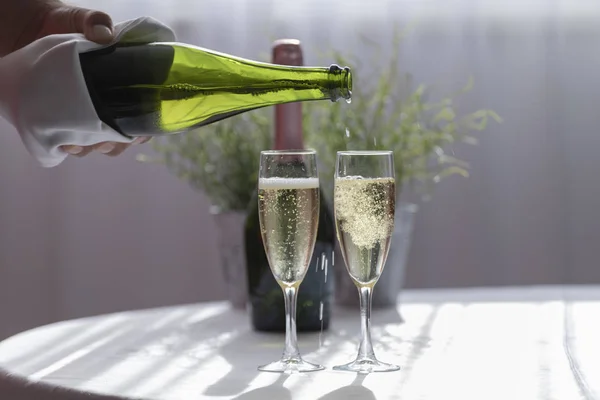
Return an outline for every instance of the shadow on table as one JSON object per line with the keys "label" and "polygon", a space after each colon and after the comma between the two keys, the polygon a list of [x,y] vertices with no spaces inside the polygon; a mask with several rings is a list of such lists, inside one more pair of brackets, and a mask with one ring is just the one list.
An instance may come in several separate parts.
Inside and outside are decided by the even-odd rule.
{"label": "shadow on table", "polygon": [[[289,378],[289,375],[282,374],[273,384],[259,388],[253,390],[242,394],[232,400],[263,400],[268,399],[285,400],[292,399],[291,391],[283,386],[285,381]],[[375,394],[369,389],[363,386],[363,382],[367,375],[357,374],[355,380],[349,385],[335,390],[319,398],[318,400],[332,400],[349,399],[372,400],[377,400]]]}
{"label": "shadow on table", "polygon": [[[139,318],[123,318],[112,325],[112,334],[101,339],[96,337],[106,330],[99,328],[93,334],[62,346],[48,354],[40,353],[41,360],[35,360],[35,371],[55,363],[74,351],[76,346],[90,348],[90,352],[52,372],[54,376],[68,376],[74,374],[83,381],[98,378],[115,366],[117,361],[132,360],[142,367],[121,378],[111,389],[112,393],[131,392],[144,382],[152,382],[156,375],[167,370],[180,372],[149,394],[153,395],[179,384],[198,372],[204,363],[214,359],[216,353],[231,367],[228,372],[203,391],[205,395],[214,397],[255,396],[258,390],[240,395],[259,374],[258,365],[277,360],[281,355],[284,343],[284,335],[260,333],[251,330],[246,313],[225,309],[215,314],[197,320],[198,309],[192,308],[168,313],[150,313]],[[335,311],[330,330],[321,336],[317,333],[299,335],[300,351],[309,361],[322,363],[329,368],[333,358],[354,359],[356,352],[349,343],[357,345],[360,328],[358,308],[339,308]],[[398,309],[373,310],[372,323],[375,334],[374,339],[385,349],[388,344],[391,351],[398,340],[410,341],[406,354],[406,361],[402,364],[405,379],[410,375],[412,364],[428,348],[428,332],[436,316],[436,309],[432,311],[420,334],[413,338],[396,338],[386,327],[402,324]],[[265,396],[265,398],[287,397],[285,388],[281,385],[269,385],[257,394],[278,391],[279,396]],[[352,384],[350,388],[341,390],[363,390]],[[320,348],[321,338],[325,346]],[[27,360],[16,360],[21,363]]]}
{"label": "shadow on table", "polygon": [[121,332],[120,337],[129,332],[134,325],[130,321],[118,320],[114,317],[103,321],[101,320],[90,322],[89,325],[85,325],[79,321],[71,321],[64,323],[66,327],[62,329],[62,325],[52,325],[43,328],[53,333],[60,329],[61,333],[56,335],[52,339],[41,342],[41,344],[33,343],[30,349],[23,352],[18,356],[4,361],[21,370],[36,370],[52,364],[60,360],[78,350],[100,342],[107,343],[106,338],[113,334],[117,340],[116,332]]}
{"label": "shadow on table", "polygon": [[[210,386],[204,391],[203,395],[219,397],[234,396],[244,391],[250,383],[260,372],[256,369],[260,364],[264,364],[278,360],[281,356],[284,345],[284,334],[261,333],[248,330],[242,332],[232,340],[219,347],[218,353],[231,367],[229,373]],[[359,309],[340,309],[336,311],[331,329],[320,338],[319,333],[305,333],[299,334],[299,340],[300,352],[308,361],[322,363],[331,356],[337,353],[340,347],[359,334],[360,328]],[[387,310],[377,310],[373,315],[374,326],[382,326],[390,324],[402,324],[397,308]],[[327,344],[322,352],[318,352],[321,338]],[[356,355],[355,351],[348,353],[348,360],[353,359]],[[275,399],[279,397],[264,397]],[[358,338],[355,343],[358,347]],[[315,353],[308,356],[304,356],[310,353]]]}
{"label": "shadow on table", "polygon": [[[60,368],[53,370],[53,374],[63,374],[67,371],[77,371],[77,375],[85,379],[90,379],[101,374],[113,364],[108,359],[128,356],[135,349],[140,351],[165,339],[173,337],[173,332],[179,330],[185,320],[195,315],[197,310],[175,309],[159,312],[150,310],[137,313],[120,313],[65,322],[37,329],[46,330],[50,333],[59,332],[53,336],[49,333],[50,340],[39,340],[44,336],[33,332],[24,332],[35,338],[28,341],[32,343],[31,349],[12,359],[3,360],[5,365],[10,365],[12,369],[26,375],[45,370],[49,366],[61,364]],[[63,362],[79,352],[83,354],[68,362]],[[36,378],[43,378],[46,374]]]}
{"label": "shadow on table", "polygon": [[[235,342],[241,347],[240,337],[246,337],[246,332],[239,332],[239,319],[245,317],[245,313],[232,309],[228,309],[222,313],[202,320],[198,323],[185,324],[182,329],[165,332],[164,339],[173,338],[172,342],[167,341],[163,347],[158,342],[158,353],[155,358],[157,363],[149,363],[145,369],[138,371],[115,387],[115,390],[125,391],[134,390],[143,382],[151,382],[156,375],[171,367],[176,368],[181,372],[151,392],[151,396],[158,396],[169,388],[176,386],[190,377],[205,363],[213,358],[216,353],[220,355],[220,349]],[[230,395],[234,395],[239,393],[243,390],[239,390]],[[213,349],[207,352],[207,348]],[[150,353],[148,357],[154,357]],[[199,344],[202,349],[198,349]]]}
{"label": "shadow on table", "polygon": [[270,385],[258,388],[248,392],[242,394],[234,398],[233,400],[264,400],[268,399],[279,400],[285,400],[292,399],[292,395],[290,390],[284,387],[284,383],[290,376],[282,373],[279,378],[275,382]]}
{"label": "shadow on table", "polygon": [[[82,383],[98,378],[117,365],[119,361],[134,360],[144,366],[125,375],[121,375],[111,388],[112,393],[125,393],[135,390],[138,386],[152,381],[156,376],[172,366],[187,371],[184,365],[191,364],[196,365],[207,361],[193,356],[193,350],[200,343],[218,339],[218,334],[226,334],[233,331],[239,322],[236,322],[237,312],[227,309],[220,313],[203,318],[198,323],[189,321],[203,314],[194,308],[180,312],[176,309],[169,313],[156,317],[151,313],[146,316],[124,319],[117,324],[112,325],[113,330],[112,335],[103,331],[104,338],[88,335],[89,342],[79,342],[80,348],[89,349],[84,355],[69,362],[52,372],[53,376],[76,376]],[[59,351],[50,350],[51,358],[43,354],[37,358],[34,371],[39,371],[67,357],[78,349],[65,346]],[[176,377],[175,381],[186,374],[182,373]],[[161,320],[166,320],[165,324],[160,324]],[[162,325],[153,329],[153,325]],[[45,378],[48,373],[40,377]],[[17,364],[22,369],[21,364]],[[5,398],[0,396],[0,400]]]}
{"label": "shadow on table", "polygon": [[[219,356],[223,357],[231,367],[230,372],[205,390],[203,395],[210,396],[234,396],[244,391],[248,386],[260,373],[256,368],[261,364],[265,364],[278,360],[281,356],[284,345],[284,334],[260,333],[248,330],[240,333],[237,337],[217,349]],[[319,339],[318,334],[304,334],[299,337],[301,354],[306,354],[317,350],[319,346]],[[280,397],[264,397],[276,399]]]}
{"label": "shadow on table", "polygon": [[363,386],[363,382],[367,375],[363,374],[357,374],[356,378],[350,385],[342,387],[331,392],[319,398],[318,400],[333,400],[350,399],[371,400],[375,400],[377,399],[374,393],[369,389]]}

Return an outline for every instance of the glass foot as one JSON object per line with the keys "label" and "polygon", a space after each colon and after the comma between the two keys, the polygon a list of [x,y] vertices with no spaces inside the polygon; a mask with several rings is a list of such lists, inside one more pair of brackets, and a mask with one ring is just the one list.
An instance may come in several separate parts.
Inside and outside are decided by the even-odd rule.
{"label": "glass foot", "polygon": [[366,358],[364,359],[358,359],[350,363],[333,367],[333,370],[340,371],[345,371],[366,374],[376,372],[387,372],[396,371],[400,370],[400,366],[395,365],[382,362],[375,359]]}
{"label": "glass foot", "polygon": [[269,372],[273,372],[290,374],[297,373],[319,371],[325,369],[325,367],[321,365],[308,362],[300,358],[290,358],[288,359],[284,359],[264,365],[258,367],[258,371]]}

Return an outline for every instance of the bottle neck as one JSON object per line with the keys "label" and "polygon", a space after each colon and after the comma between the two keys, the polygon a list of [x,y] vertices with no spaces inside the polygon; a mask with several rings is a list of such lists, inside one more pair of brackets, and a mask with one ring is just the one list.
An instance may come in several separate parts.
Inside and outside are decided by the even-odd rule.
{"label": "bottle neck", "polygon": [[329,67],[282,67],[281,71],[281,79],[274,78],[275,85],[279,86],[283,89],[294,89],[297,93],[297,101],[320,100],[330,100],[335,102],[341,99],[351,100],[352,76],[349,67],[342,68],[334,64]]}

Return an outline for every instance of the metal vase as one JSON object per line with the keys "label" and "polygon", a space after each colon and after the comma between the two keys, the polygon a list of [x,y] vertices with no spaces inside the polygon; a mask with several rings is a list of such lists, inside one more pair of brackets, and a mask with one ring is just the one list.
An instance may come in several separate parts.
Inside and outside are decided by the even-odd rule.
{"label": "metal vase", "polygon": [[[398,296],[404,285],[406,267],[411,243],[415,215],[418,210],[418,205],[410,203],[399,203],[396,211],[394,231],[391,245],[386,264],[380,278],[374,288],[372,300],[372,307],[377,308],[396,307]],[[359,299],[356,287],[347,273],[339,246],[336,246],[335,260],[337,264],[335,269],[336,283],[336,302],[341,305],[359,307]]]}
{"label": "metal vase", "polygon": [[248,301],[247,284],[247,274],[245,253],[244,230],[244,226],[247,215],[242,211],[229,211],[223,212],[217,207],[212,207],[211,210],[216,226],[217,242],[223,275],[225,281],[228,299],[232,306],[237,309],[245,309]]}

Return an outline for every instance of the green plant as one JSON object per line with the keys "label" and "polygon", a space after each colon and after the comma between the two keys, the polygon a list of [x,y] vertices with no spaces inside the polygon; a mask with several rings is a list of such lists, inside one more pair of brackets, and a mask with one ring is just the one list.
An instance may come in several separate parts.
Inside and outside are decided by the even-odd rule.
{"label": "green plant", "polygon": [[494,111],[483,109],[459,117],[456,99],[473,88],[472,78],[459,92],[437,101],[427,101],[428,87],[420,85],[413,90],[411,76],[400,72],[400,47],[403,33],[397,32],[394,36],[392,51],[387,62],[383,58],[377,43],[369,42],[370,46],[376,48],[379,54],[375,59],[369,59],[370,64],[383,66],[376,74],[360,75],[366,70],[360,68],[361,60],[333,52],[333,56],[338,64],[354,66],[353,71],[354,86],[351,106],[340,102],[334,104],[312,103],[304,105],[304,120],[305,136],[308,144],[319,151],[320,173],[324,185],[328,191],[332,189],[336,152],[346,150],[394,150],[394,155],[397,181],[399,190],[408,183],[436,183],[448,175],[457,174],[467,176],[468,163],[448,153],[454,144],[460,142],[475,144],[477,140],[470,133],[485,130],[490,118],[498,123],[502,120]]}
{"label": "green plant", "polygon": [[209,198],[213,204],[223,211],[246,210],[257,185],[260,151],[271,147],[271,116],[267,109],[259,109],[212,124],[183,135],[166,136],[152,141],[155,156],[139,155],[138,160],[145,162],[151,162],[164,165],[170,172],[196,189],[203,191]]}

